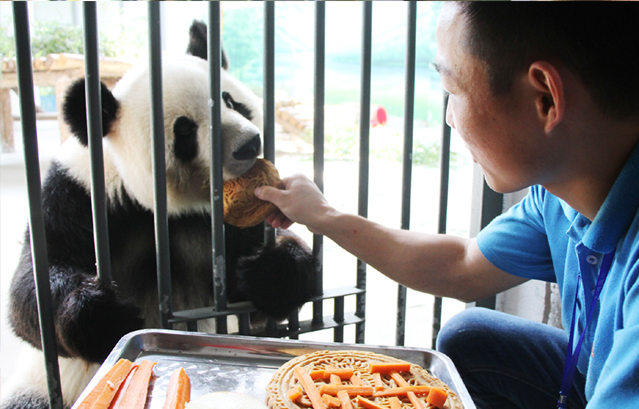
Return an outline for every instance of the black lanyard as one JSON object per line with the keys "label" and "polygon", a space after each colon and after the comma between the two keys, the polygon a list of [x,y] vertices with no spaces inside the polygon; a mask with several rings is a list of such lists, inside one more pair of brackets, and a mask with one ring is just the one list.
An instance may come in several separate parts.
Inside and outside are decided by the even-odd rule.
{"label": "black lanyard", "polygon": [[572,387],[582,344],[584,337],[600,295],[614,257],[614,251],[604,255],[601,266],[587,319],[584,327],[573,352],[574,335],[576,322],[576,310],[578,293],[581,282],[581,273],[577,283],[575,295],[575,302],[573,308],[572,320],[564,369],[558,403],[558,409],[565,409],[567,405],[568,396]]}

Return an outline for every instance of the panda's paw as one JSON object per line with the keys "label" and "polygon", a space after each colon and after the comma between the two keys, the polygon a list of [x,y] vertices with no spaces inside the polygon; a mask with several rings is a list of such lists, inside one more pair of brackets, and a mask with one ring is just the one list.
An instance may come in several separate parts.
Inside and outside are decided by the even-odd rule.
{"label": "panda's paw", "polygon": [[143,321],[140,310],[133,303],[123,299],[111,285],[103,283],[96,279],[92,279],[87,281],[74,290],[66,299],[60,310],[57,324],[62,345],[68,356],[75,357],[80,357],[90,362],[101,362],[105,359],[122,336],[143,327]]}
{"label": "panda's paw", "polygon": [[254,255],[238,259],[237,271],[239,282],[239,290],[252,302],[259,312],[280,321],[286,319],[290,313],[298,309],[314,295],[315,281],[315,263],[311,251],[306,244],[297,238],[288,236],[278,236],[275,244],[260,248]]}

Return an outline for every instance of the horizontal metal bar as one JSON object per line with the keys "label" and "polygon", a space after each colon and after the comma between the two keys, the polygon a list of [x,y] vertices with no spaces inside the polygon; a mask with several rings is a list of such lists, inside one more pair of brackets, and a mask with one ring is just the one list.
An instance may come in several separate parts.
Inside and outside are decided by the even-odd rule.
{"label": "horizontal metal bar", "polygon": [[323,316],[323,323],[317,324],[312,320],[307,320],[300,322],[298,330],[289,330],[286,323],[278,324],[277,331],[275,332],[269,332],[267,331],[251,334],[252,336],[275,337],[293,337],[302,334],[328,329],[332,329],[349,325],[357,324],[363,322],[365,319],[358,317],[353,313],[345,314],[344,321],[340,322],[335,321],[332,316]]}

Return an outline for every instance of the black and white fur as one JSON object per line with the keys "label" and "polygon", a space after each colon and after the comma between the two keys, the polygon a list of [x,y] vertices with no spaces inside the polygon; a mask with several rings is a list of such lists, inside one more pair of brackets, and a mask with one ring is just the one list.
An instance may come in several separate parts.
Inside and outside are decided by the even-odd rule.
{"label": "black and white fur", "polygon": [[[72,84],[64,103],[64,117],[74,134],[63,145],[61,156],[53,162],[44,183],[42,192],[52,298],[65,405],[70,406],[120,338],[133,330],[159,326],[159,316],[153,212],[153,178],[151,150],[148,66],[143,65],[132,68],[111,91],[102,85],[103,143],[109,238],[113,283],[101,283],[96,277],[90,192],[90,166],[87,139],[84,80]],[[162,68],[166,145],[166,169],[173,310],[211,306],[214,302],[211,247],[208,64],[201,56],[186,55],[164,59]],[[313,296],[313,258],[307,246],[289,233],[279,232],[276,245],[263,245],[263,224],[243,230],[226,224],[228,302],[250,300],[262,314],[281,320]],[[260,99],[222,69],[222,90],[223,176],[225,180],[239,177],[252,166],[261,151],[262,108]],[[10,288],[10,322],[15,333],[37,351],[41,347],[28,228],[20,261]],[[38,351],[32,358],[22,355],[20,373],[12,377],[13,385],[3,385],[3,408],[43,408],[48,406],[42,354]],[[196,55],[200,49],[192,27],[189,52]]]}

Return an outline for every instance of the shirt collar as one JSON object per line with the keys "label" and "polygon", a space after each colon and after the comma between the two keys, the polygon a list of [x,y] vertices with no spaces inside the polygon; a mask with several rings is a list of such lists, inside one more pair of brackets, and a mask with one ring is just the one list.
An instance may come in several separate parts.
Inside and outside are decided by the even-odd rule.
{"label": "shirt collar", "polygon": [[591,222],[584,216],[578,213],[561,199],[561,205],[567,218],[573,222],[567,233],[576,242],[581,242],[587,247],[599,253],[608,253],[614,250],[621,237],[627,231],[639,208],[639,187],[637,183],[639,175],[639,143],[634,149],[593,221]]}

